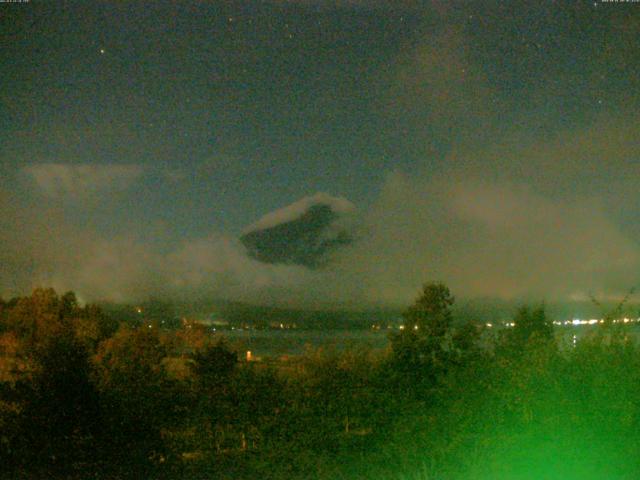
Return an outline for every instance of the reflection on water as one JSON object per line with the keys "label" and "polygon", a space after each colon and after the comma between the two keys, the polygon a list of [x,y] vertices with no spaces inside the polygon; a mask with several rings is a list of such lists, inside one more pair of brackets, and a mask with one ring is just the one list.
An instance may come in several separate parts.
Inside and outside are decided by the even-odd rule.
{"label": "reflection on water", "polygon": [[[385,348],[389,343],[389,330],[299,330],[293,329],[275,330],[235,329],[215,333],[229,340],[231,344],[241,351],[251,351],[253,355],[262,356],[298,355],[304,353],[306,348],[318,349],[316,348],[332,349],[339,351],[352,348],[371,348],[376,349]],[[556,338],[560,347],[565,348],[575,347],[581,341],[596,335],[602,335],[607,342],[613,332],[600,325],[587,324],[579,326],[575,325],[556,327]],[[619,335],[622,331],[627,340],[636,342],[640,341],[640,325],[625,325],[623,330],[616,330]],[[498,336],[500,328],[487,330],[487,334]]]}

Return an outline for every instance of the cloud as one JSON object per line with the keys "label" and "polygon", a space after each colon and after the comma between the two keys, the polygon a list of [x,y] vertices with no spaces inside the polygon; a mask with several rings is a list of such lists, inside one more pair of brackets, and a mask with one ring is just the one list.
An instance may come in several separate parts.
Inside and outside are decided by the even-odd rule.
{"label": "cloud", "polygon": [[60,291],[77,290],[85,299],[106,299],[116,301],[124,301],[152,296],[167,294],[166,279],[163,271],[162,256],[145,244],[126,237],[106,239],[93,236],[85,238],[80,244],[76,252],[68,252],[66,268],[56,269],[51,275],[48,283]]}
{"label": "cloud", "polygon": [[259,262],[248,257],[244,248],[237,239],[223,235],[213,235],[207,238],[186,241],[168,257],[166,266],[170,284],[173,291],[192,296],[208,295],[217,297],[237,299],[253,302],[291,301],[291,294],[296,295],[313,277],[313,273],[300,266],[280,265],[270,265]]}
{"label": "cloud", "polygon": [[[72,223],[67,215],[69,206],[58,202],[44,202],[39,198],[16,189],[16,184],[8,185],[0,177],[0,265],[0,296],[4,298],[26,293],[38,286],[51,286],[60,291],[74,290],[86,301],[104,300],[131,301],[154,297],[177,299],[219,298],[255,302],[286,302],[299,296],[304,298],[304,289],[309,285],[310,273],[303,267],[265,265],[248,257],[236,236],[213,232],[206,237],[185,239],[176,244],[159,242],[136,234],[107,234],[86,226]],[[77,188],[74,193],[55,193],[59,195],[79,195]],[[166,232],[155,232],[162,237]]]}
{"label": "cloud", "polygon": [[581,197],[552,197],[538,193],[528,185],[503,182],[486,182],[480,179],[457,177],[424,179],[412,178],[396,173],[388,176],[380,197],[363,219],[367,234],[350,251],[345,251],[340,259],[342,286],[356,285],[363,301],[405,304],[416,295],[421,284],[429,280],[443,280],[463,297],[495,296],[510,299],[529,297],[563,300],[579,291],[584,297],[589,293],[608,295],[624,292],[637,283],[640,266],[640,246],[636,240],[625,233],[601,204]]}
{"label": "cloud", "polygon": [[239,300],[262,303],[284,302],[299,293],[297,289],[307,284],[312,273],[301,267],[265,265],[249,258],[237,239],[224,235],[214,234],[206,238],[184,241],[168,253],[159,252],[143,242],[125,237],[119,237],[108,240],[89,236],[73,242],[73,248],[57,254],[54,269],[44,268],[38,272],[36,284],[50,285],[61,291],[74,290],[87,300],[131,301],[150,297],[193,300],[202,299],[216,299]]}
{"label": "cloud", "polygon": [[[133,300],[153,296],[188,299],[218,298],[290,305],[386,304],[405,305],[413,299],[424,281],[445,280],[459,297],[497,296],[508,299],[530,298],[556,300],[585,297],[590,293],[608,297],[623,294],[640,280],[640,246],[633,222],[625,221],[628,211],[637,212],[633,168],[639,149],[634,141],[638,127],[612,117],[607,128],[596,124],[557,131],[553,139],[543,142],[511,136],[496,139],[492,147],[473,149],[471,144],[458,147],[446,159],[449,170],[414,174],[389,172],[376,199],[356,211],[349,200],[329,198],[340,208],[351,212],[350,219],[357,228],[359,241],[338,251],[328,267],[314,272],[299,266],[267,265],[249,258],[235,235],[218,232],[172,244],[131,237],[110,237],[66,221],[65,206],[25,199],[6,185],[0,187],[0,205],[5,207],[0,218],[0,284],[4,292],[23,292],[38,284],[76,290],[85,299]],[[69,168],[43,168],[47,179],[65,177],[51,195],[73,195],[66,191],[99,191],[98,183],[129,185],[141,170],[127,168],[93,176],[95,186]],[[269,225],[295,217],[308,203],[327,199],[326,194],[317,194],[264,216],[256,225]]]}
{"label": "cloud", "polygon": [[57,198],[68,196],[79,198],[88,197],[104,191],[112,192],[125,190],[142,175],[143,169],[140,165],[88,164],[43,163],[30,165],[23,169],[29,175],[44,194],[50,197]]}
{"label": "cloud", "polygon": [[468,31],[461,27],[446,5],[434,2],[433,19],[425,29],[424,37],[398,56],[398,67],[393,73],[386,108],[387,114],[395,124],[400,125],[408,139],[415,146],[434,138],[442,142],[449,142],[459,137],[476,135],[487,129],[497,109],[498,90],[490,82],[485,71],[475,58]]}

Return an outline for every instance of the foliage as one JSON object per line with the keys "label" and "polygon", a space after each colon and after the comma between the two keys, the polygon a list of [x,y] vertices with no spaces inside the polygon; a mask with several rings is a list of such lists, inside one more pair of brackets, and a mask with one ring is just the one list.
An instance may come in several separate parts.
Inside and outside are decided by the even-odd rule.
{"label": "foliage", "polygon": [[454,299],[447,287],[441,283],[426,283],[419,298],[403,314],[404,321],[403,330],[399,333],[391,336],[393,368],[413,384],[424,382],[432,386],[446,370],[451,356],[451,341],[452,307]]}
{"label": "foliage", "polygon": [[552,322],[547,316],[544,305],[541,305],[533,309],[526,305],[519,308],[513,320],[513,327],[505,331],[504,342],[507,347],[517,352],[521,352],[529,343],[542,343],[552,341],[554,335]]}
{"label": "foliage", "polygon": [[80,306],[73,294],[57,295],[53,290],[37,289],[31,296],[0,303],[0,461],[2,478],[253,478],[274,479],[441,478],[445,479],[636,478],[640,472],[637,450],[640,445],[640,350],[626,330],[585,335],[576,344],[563,342],[543,307],[521,307],[512,319],[514,326],[493,337],[475,322],[457,323],[452,313],[453,297],[445,285],[430,283],[405,313],[405,330],[390,337],[390,350],[308,350],[303,356],[287,361],[245,362],[225,341],[216,341],[203,330],[187,326],[173,333],[142,323],[138,329],[112,323],[94,306]]}

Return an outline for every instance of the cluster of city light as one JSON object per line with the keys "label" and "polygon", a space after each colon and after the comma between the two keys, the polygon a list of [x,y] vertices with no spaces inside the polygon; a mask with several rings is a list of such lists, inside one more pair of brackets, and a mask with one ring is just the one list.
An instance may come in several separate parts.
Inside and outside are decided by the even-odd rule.
{"label": "cluster of city light", "polygon": [[[405,325],[399,325],[398,329],[403,330],[405,329]],[[418,325],[414,325],[412,329],[417,331],[419,328],[419,326]],[[388,328],[392,328],[390,325]],[[374,328],[375,330],[375,325]]]}
{"label": "cluster of city light", "polygon": [[[590,320],[576,318],[575,319],[564,321],[565,322],[553,321],[554,325],[562,326],[574,326],[591,325],[604,324],[606,320],[602,319],[588,319]],[[623,317],[625,318],[614,319],[610,321],[615,324],[622,323],[626,324],[631,323],[640,323],[640,318],[633,318]]]}
{"label": "cluster of city light", "polygon": [[[574,319],[562,321],[552,321],[553,325],[558,326],[579,326],[590,325],[590,326],[603,324],[607,321],[604,319],[584,319],[574,318]],[[618,324],[623,324],[640,323],[640,318],[633,318],[625,317],[623,318],[611,320],[611,323]],[[510,321],[499,324],[503,327],[510,328],[515,327],[515,322]],[[402,324],[395,327],[387,324],[386,328],[389,329],[397,328],[403,331],[406,327]],[[382,326],[375,324],[371,325],[372,330],[380,330]],[[496,324],[487,322],[485,326],[492,329]],[[414,331],[419,329],[418,325],[414,325],[413,327]]]}
{"label": "cluster of city light", "polygon": [[[584,319],[574,318],[574,319],[562,321],[553,321],[554,326],[574,326],[593,325],[604,324],[606,320],[602,319]],[[626,317],[618,319],[613,319],[611,322],[615,324],[621,323],[625,324],[634,323],[640,323],[640,318],[631,318]],[[516,323],[512,322],[503,323],[503,327],[514,327]],[[494,325],[491,323],[485,323],[486,327],[492,328]]]}

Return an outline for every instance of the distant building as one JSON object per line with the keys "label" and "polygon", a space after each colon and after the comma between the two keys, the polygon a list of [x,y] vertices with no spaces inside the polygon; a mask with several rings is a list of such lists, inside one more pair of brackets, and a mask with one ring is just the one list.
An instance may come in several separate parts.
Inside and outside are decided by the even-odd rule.
{"label": "distant building", "polygon": [[262,361],[262,357],[255,356],[252,351],[248,351],[250,350],[246,351],[246,361],[249,362],[258,362]]}

